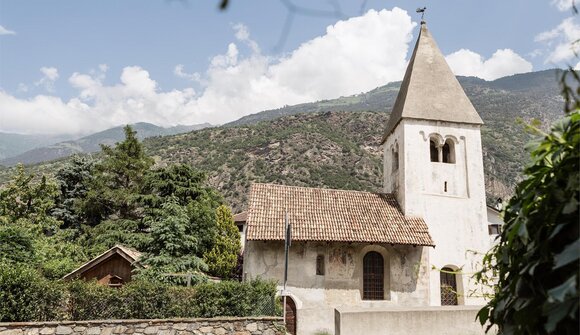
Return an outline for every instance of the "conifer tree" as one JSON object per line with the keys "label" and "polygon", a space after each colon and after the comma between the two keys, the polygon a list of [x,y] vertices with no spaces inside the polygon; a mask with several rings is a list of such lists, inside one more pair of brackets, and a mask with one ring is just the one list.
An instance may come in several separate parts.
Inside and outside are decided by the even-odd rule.
{"label": "conifer tree", "polygon": [[136,137],[136,132],[128,125],[124,128],[125,136],[124,141],[117,143],[115,147],[101,145],[103,156],[102,160],[96,167],[96,173],[86,198],[81,205],[91,225],[100,223],[104,219],[113,214],[119,219],[137,219],[140,215],[137,210],[138,206],[136,199],[144,177],[153,164],[153,160],[146,154],[142,145]]}
{"label": "conifer tree", "polygon": [[228,278],[232,273],[236,266],[241,247],[240,238],[240,234],[234,222],[231,211],[226,205],[220,205],[216,211],[216,220],[218,232],[214,247],[204,255],[204,259],[208,266],[210,274],[223,278]]}
{"label": "conifer tree", "polygon": [[93,178],[94,166],[94,160],[89,157],[83,157],[75,154],[68,163],[57,172],[56,177],[59,184],[60,194],[57,200],[55,208],[52,211],[52,215],[63,222],[62,228],[79,228],[84,218],[77,205],[84,200],[88,192],[89,184]]}

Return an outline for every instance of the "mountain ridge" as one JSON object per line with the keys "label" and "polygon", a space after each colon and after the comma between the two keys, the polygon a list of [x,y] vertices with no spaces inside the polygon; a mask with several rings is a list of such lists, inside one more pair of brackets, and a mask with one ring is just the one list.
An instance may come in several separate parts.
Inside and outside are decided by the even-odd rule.
{"label": "mountain ridge", "polygon": [[[99,151],[101,144],[108,145],[112,145],[123,139],[124,135],[123,130],[123,126],[117,126],[73,140],[60,141],[46,146],[34,148],[14,156],[3,158],[0,162],[1,165],[12,166],[19,163],[28,164],[34,164],[62,158],[81,153],[91,153]],[[137,137],[141,140],[149,137],[158,136],[165,136],[197,130],[213,126],[207,123],[192,125],[180,125],[167,128],[144,122],[139,122],[131,125],[137,132]]]}

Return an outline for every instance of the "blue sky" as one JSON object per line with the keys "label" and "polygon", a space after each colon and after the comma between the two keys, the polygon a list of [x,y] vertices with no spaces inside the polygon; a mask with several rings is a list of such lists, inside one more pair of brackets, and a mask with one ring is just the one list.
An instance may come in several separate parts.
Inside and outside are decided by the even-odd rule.
{"label": "blue sky", "polygon": [[[284,0],[250,1],[231,0],[229,8],[223,12],[217,10],[218,0],[104,0],[98,1],[0,0],[0,131],[23,133],[85,134],[128,122],[146,121],[165,126],[206,122],[220,124],[264,109],[362,92],[401,78],[417,34],[419,17],[414,10],[420,6],[427,6],[426,21],[452,68],[457,74],[478,76],[490,80],[506,75],[579,63],[570,47],[570,41],[580,38],[580,29],[570,9],[571,0],[532,0],[358,1],[297,1]],[[289,4],[318,12],[317,16],[289,10]],[[285,21],[293,18],[288,34],[284,34]]]}

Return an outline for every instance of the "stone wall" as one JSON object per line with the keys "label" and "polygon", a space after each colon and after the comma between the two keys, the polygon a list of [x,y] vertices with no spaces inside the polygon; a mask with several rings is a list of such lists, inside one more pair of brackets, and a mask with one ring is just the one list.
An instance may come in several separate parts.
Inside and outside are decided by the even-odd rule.
{"label": "stone wall", "polygon": [[0,323],[0,335],[105,335],[122,334],[143,335],[147,334],[178,335],[192,334],[201,335],[223,335],[227,334],[242,335],[275,335],[284,334],[283,319],[276,317],[260,317],[258,318],[215,318],[144,320],[124,320],[78,321],[38,322],[6,323]]}

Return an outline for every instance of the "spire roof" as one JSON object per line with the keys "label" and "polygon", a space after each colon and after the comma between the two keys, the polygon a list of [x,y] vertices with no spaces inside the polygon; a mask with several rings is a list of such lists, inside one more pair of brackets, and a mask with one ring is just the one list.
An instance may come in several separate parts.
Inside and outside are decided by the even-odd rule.
{"label": "spire roof", "polygon": [[403,118],[452,122],[481,125],[483,122],[448,65],[426,25],[424,20],[421,24],[420,33],[389,119],[382,142],[386,141],[386,138]]}

